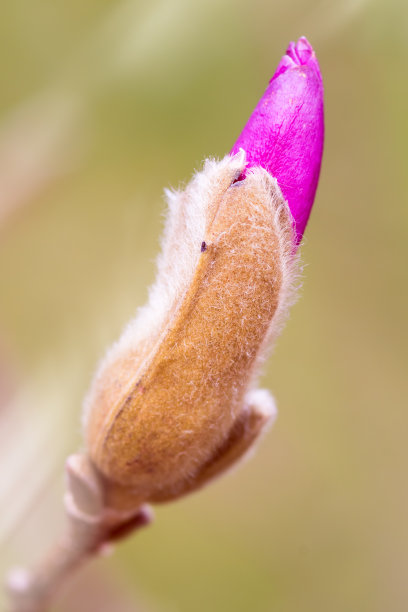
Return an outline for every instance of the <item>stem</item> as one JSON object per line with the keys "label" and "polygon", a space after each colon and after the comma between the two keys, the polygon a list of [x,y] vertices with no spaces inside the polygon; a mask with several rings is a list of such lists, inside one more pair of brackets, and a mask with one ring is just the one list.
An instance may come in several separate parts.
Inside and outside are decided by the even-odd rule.
{"label": "stem", "polygon": [[104,507],[102,483],[85,456],[75,455],[68,458],[67,465],[68,482],[65,500],[67,523],[64,535],[41,562],[33,570],[15,569],[10,574],[7,584],[11,602],[10,612],[45,612],[58,589],[76,569],[87,560],[100,553],[106,545],[128,533],[149,523],[152,518],[148,506],[142,506],[129,513],[116,513]]}
{"label": "stem", "polygon": [[89,558],[96,549],[99,536],[91,530],[86,539],[81,542],[76,541],[68,529],[66,534],[32,572],[21,570],[14,570],[9,579],[9,588],[11,599],[11,612],[43,612],[47,607],[59,586],[68,578],[70,574]]}

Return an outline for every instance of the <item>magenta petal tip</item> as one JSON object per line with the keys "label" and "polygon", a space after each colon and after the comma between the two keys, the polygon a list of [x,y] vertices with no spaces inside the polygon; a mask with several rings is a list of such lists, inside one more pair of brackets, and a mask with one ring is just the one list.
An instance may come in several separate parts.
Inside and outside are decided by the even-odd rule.
{"label": "magenta petal tip", "polygon": [[286,53],[282,58],[267,88],[231,151],[233,155],[241,149],[245,150],[247,161],[247,170],[255,166],[261,166],[277,179],[280,188],[289,205],[294,220],[297,245],[301,240],[309,217],[318,183],[323,149],[324,131],[323,98],[323,85],[319,65],[313,48],[305,37],[301,37],[296,43],[290,42]]}

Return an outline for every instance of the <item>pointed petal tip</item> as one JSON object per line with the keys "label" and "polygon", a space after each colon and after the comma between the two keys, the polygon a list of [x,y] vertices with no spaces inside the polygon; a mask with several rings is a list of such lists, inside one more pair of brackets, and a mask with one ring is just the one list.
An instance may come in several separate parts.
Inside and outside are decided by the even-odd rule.
{"label": "pointed petal tip", "polygon": [[298,39],[297,43],[291,42],[288,47],[286,54],[291,57],[296,64],[300,65],[304,65],[308,64],[311,58],[315,57],[315,54],[313,48],[309,42],[306,37],[303,36]]}
{"label": "pointed petal tip", "polygon": [[306,37],[301,36],[296,43],[292,41],[289,44],[285,54],[281,59],[274,74],[271,79],[272,82],[274,80],[289,69],[305,66],[313,68],[319,76],[321,81],[321,76],[319,64],[314,49]]}

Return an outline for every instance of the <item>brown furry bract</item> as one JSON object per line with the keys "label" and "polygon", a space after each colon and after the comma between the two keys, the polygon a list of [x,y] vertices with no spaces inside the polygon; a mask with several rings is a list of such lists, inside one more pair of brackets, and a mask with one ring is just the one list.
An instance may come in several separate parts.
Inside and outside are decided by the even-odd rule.
{"label": "brown furry bract", "polygon": [[273,400],[266,392],[253,389],[257,372],[266,348],[277,334],[291,298],[294,270],[292,219],[275,180],[261,168],[252,169],[244,180],[237,180],[246,164],[242,153],[219,162],[209,161],[182,193],[169,194],[170,208],[156,283],[151,291],[149,303],[138,315],[101,365],[86,401],[85,428],[88,453],[104,480],[109,506],[124,510],[142,503],[168,500],[196,488],[234,463],[248,448],[274,414]]}

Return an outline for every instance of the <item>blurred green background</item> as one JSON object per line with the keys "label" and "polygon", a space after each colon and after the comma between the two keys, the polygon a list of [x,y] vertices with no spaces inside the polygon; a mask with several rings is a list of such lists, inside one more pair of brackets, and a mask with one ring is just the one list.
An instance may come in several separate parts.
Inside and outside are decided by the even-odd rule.
{"label": "blurred green background", "polygon": [[265,87],[289,41],[306,34],[318,54],[325,84],[326,139],[320,186],[302,251],[305,268],[301,297],[265,370],[262,383],[274,391],[280,417],[252,460],[204,490],[175,504],[157,508],[155,524],[117,547],[113,556],[96,561],[65,588],[54,610],[85,612],[249,612],[401,612],[408,609],[407,374],[407,282],[408,222],[407,187],[408,5],[402,0],[282,1],[96,0],[15,0],[0,4],[0,346],[4,393],[0,416],[1,573],[14,564],[32,561],[43,553],[62,524],[63,457],[81,445],[80,420],[81,403],[97,361],[147,295],[147,286],[152,282],[164,211],[163,188],[186,182],[207,155],[223,156],[231,147]]}

